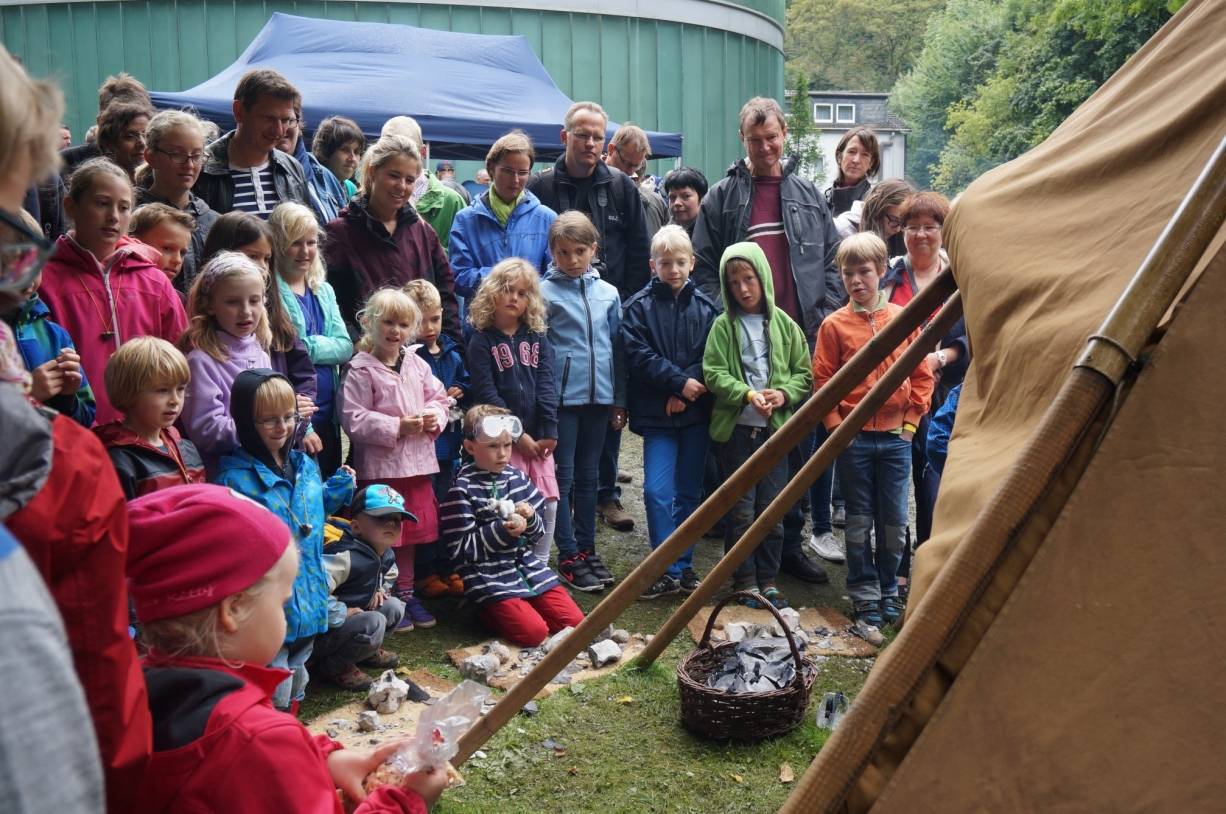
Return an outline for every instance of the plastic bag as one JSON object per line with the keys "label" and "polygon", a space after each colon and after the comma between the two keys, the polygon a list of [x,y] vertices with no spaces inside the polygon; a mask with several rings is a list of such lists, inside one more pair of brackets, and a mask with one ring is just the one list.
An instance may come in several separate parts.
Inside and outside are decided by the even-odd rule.
{"label": "plastic bag", "polygon": [[451,786],[458,785],[462,780],[449,762],[457,753],[459,739],[479,717],[484,702],[490,695],[490,689],[473,681],[466,680],[423,712],[418,722],[414,736],[408,741],[382,765],[365,777],[364,788],[369,792],[381,785],[400,785],[405,777],[411,774],[432,769],[447,770],[452,776]]}
{"label": "plastic bag", "polygon": [[819,729],[833,730],[837,728],[848,708],[846,698],[840,690],[839,692],[827,692],[818,706],[816,716],[816,724]]}

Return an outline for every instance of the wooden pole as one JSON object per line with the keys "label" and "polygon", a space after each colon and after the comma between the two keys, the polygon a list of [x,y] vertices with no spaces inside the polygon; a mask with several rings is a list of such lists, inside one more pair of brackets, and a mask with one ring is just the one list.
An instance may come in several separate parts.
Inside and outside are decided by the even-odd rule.
{"label": "wooden pole", "polygon": [[453,764],[459,766],[504,725],[634,601],[686,550],[717,522],[730,506],[806,437],[843,396],[861,382],[936,309],[957,289],[951,270],[945,270],[927,286],[893,320],[833,376],[826,386],[803,404],[794,415],[657,548],[652,552],[597,605],[564,641],[550,651],[462,737]]}
{"label": "wooden pole", "polygon": [[956,292],[915,342],[911,344],[857,406],[846,417],[738,541],[715,566],[660,629],[639,656],[636,662],[642,667],[651,664],[693,617],[719,590],[740,564],[752,554],[771,530],[850,443],[865,424],[913,372],[962,314],[960,295]]}

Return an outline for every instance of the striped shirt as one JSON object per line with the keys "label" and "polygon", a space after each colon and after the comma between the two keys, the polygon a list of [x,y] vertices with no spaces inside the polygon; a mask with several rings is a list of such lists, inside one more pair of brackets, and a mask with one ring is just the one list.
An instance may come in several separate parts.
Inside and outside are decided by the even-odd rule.
{"label": "striped shirt", "polygon": [[[468,462],[458,473],[444,503],[440,508],[442,538],[465,586],[465,597],[480,605],[516,598],[531,598],[560,585],[557,576],[533,554],[533,545],[545,532],[540,513],[545,500],[523,472],[509,465],[497,476]],[[529,503],[535,512],[522,536],[514,537],[506,530],[496,506],[498,500]]]}
{"label": "striped shirt", "polygon": [[233,209],[255,214],[266,220],[279,201],[275,186],[270,161],[259,166],[243,169],[229,168],[234,184]]}

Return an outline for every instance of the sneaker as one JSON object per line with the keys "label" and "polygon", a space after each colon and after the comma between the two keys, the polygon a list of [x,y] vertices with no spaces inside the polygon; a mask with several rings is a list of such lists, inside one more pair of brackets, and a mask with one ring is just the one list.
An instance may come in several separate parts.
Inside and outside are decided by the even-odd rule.
{"label": "sneaker", "polygon": [[679,593],[682,589],[680,583],[667,575],[663,575],[641,594],[640,599],[649,600]]}
{"label": "sneaker", "polygon": [[860,619],[854,621],[850,632],[874,646],[879,646],[883,644],[885,640],[883,635],[878,628]]}
{"label": "sneaker", "polygon": [[611,500],[598,505],[598,514],[608,525],[616,530],[624,532],[633,531],[635,524],[634,519],[625,511],[619,500]]}
{"label": "sneaker", "polygon": [[777,609],[781,609],[789,607],[789,603],[777,587],[771,586],[772,587],[763,588],[760,592],[765,599],[770,602],[773,607]]}
{"label": "sneaker", "polygon": [[432,574],[425,580],[417,583],[415,587],[415,592],[429,599],[436,599],[448,594],[450,589],[448,583],[441,579],[438,575]]}
{"label": "sneaker", "polygon": [[905,605],[902,599],[898,596],[887,596],[882,599],[881,608],[882,616],[884,623],[896,627],[905,610]]}
{"label": "sneaker", "polygon": [[845,561],[845,553],[841,544],[832,532],[826,532],[821,534],[812,534],[808,542],[808,547],[816,556],[833,563],[841,563]]}
{"label": "sneaker", "polygon": [[399,659],[396,653],[380,648],[374,654],[358,663],[362,666],[378,669],[389,669],[394,668],[399,664]]}
{"label": "sneaker", "polygon": [[411,617],[407,611],[392,632],[395,633],[401,633],[412,632],[415,626]]}
{"label": "sneaker", "polygon": [[448,586],[448,593],[452,596],[462,597],[464,593],[464,584],[462,578],[456,573],[451,573],[446,579]]}
{"label": "sneaker", "polygon": [[632,482],[632,477],[629,473],[624,470],[619,469],[617,476],[617,482],[621,484],[627,484]]}
{"label": "sneaker", "polygon": [[880,629],[883,625],[883,619],[880,604],[875,600],[858,600],[853,603],[853,618],[857,621],[862,621],[875,628]]}
{"label": "sneaker", "polygon": [[780,571],[802,581],[815,584],[823,584],[828,582],[829,578],[823,568],[809,560],[801,551],[789,556],[784,557],[780,566]]}
{"label": "sneaker", "polygon": [[352,666],[341,674],[330,676],[324,676],[324,678],[344,690],[353,691],[367,691],[373,683],[373,679],[356,666]]}
{"label": "sneaker", "polygon": [[603,585],[612,585],[615,581],[615,577],[604,564],[599,555],[595,552],[582,552],[581,555],[591,571],[594,577],[600,581]]}
{"label": "sneaker", "polygon": [[831,521],[833,526],[841,528],[845,528],[846,524],[846,513],[845,506],[835,506],[833,508]]}
{"label": "sneaker", "polygon": [[603,592],[604,584],[594,576],[589,566],[579,555],[560,561],[557,573],[563,583],[572,589],[583,592]]}
{"label": "sneaker", "polygon": [[687,593],[693,593],[700,585],[701,579],[693,568],[684,568],[680,580],[680,587],[683,592]]}
{"label": "sneaker", "polygon": [[426,629],[436,625],[436,620],[416,597],[411,596],[405,602],[405,618],[410,618],[414,627]]}

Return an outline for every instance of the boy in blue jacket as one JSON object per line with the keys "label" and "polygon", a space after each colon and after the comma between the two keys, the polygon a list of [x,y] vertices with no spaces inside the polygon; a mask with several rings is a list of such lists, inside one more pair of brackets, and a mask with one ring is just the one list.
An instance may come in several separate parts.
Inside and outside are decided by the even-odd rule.
{"label": "boy in blue jacket", "polygon": [[[621,333],[628,378],[627,393],[630,429],[643,437],[644,496],[650,543],[654,551],[701,502],[710,415],[710,398],[705,387],[702,366],[708,333],[720,310],[690,279],[693,260],[692,244],[683,227],[673,224],[662,227],[651,240],[652,281],[627,301],[622,318]],[[692,546],[641,596],[650,599],[696,589],[700,580],[692,567]]]}
{"label": "boy in blue jacket", "polygon": [[[409,281],[403,289],[414,301],[421,313],[421,321],[417,338],[417,353],[430,367],[432,373],[446,388],[447,396],[454,401],[451,420],[435,441],[436,456],[439,470],[432,478],[434,493],[439,504],[443,504],[451,487],[459,459],[461,434],[459,406],[465,401],[470,387],[470,380],[461,346],[454,339],[442,333],[442,303],[438,289],[427,279]],[[416,546],[414,563],[417,592],[428,598],[438,598],[444,595],[463,596],[463,582],[450,561],[446,546],[440,541]]]}

